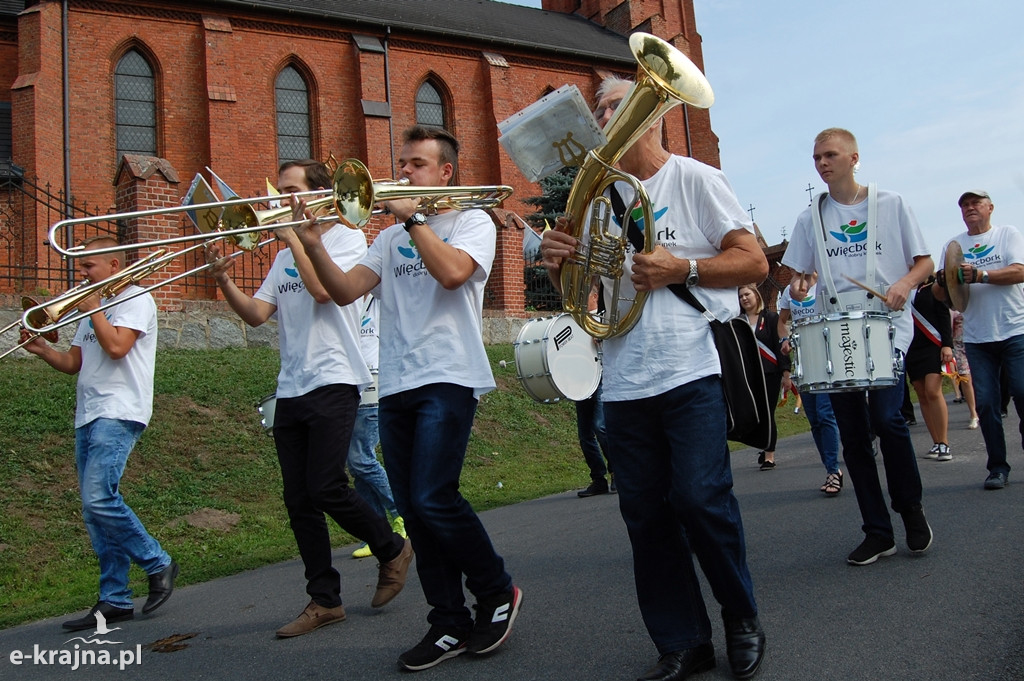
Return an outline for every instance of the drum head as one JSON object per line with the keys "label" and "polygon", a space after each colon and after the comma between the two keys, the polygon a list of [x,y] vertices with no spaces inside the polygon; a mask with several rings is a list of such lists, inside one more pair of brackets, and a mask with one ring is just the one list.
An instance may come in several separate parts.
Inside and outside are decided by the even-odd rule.
{"label": "drum head", "polygon": [[547,368],[560,393],[570,400],[577,401],[589,398],[596,390],[601,378],[601,368],[595,342],[567,313],[553,319],[546,333],[547,342],[544,348]]}

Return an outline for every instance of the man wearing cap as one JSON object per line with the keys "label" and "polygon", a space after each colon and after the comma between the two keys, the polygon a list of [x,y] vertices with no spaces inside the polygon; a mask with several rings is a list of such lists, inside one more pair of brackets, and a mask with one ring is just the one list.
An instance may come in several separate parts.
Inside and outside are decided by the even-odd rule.
{"label": "man wearing cap", "polygon": [[937,298],[948,301],[947,287],[954,284],[950,277],[956,276],[959,283],[970,286],[964,311],[964,341],[976,397],[976,404],[988,456],[987,467],[989,473],[983,488],[990,490],[1001,489],[1007,485],[1009,471],[1000,405],[1000,373],[1005,372],[1014,400],[1024,399],[1024,238],[1016,227],[994,226],[990,222],[994,207],[988,192],[981,190],[970,190],[961,195],[958,202],[967,231],[953,238],[943,247],[943,262],[949,246],[956,241],[963,253],[963,260],[956,273],[940,270],[937,284],[932,288]]}

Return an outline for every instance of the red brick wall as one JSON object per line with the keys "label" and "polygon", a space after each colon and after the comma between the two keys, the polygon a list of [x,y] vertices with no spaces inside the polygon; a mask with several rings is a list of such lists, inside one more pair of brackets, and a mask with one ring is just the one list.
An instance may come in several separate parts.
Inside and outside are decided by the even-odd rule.
{"label": "red brick wall", "polygon": [[[392,177],[392,155],[397,156],[402,131],[414,122],[416,89],[428,78],[440,85],[455,116],[452,128],[462,143],[458,181],[463,185],[511,184],[516,192],[504,207],[525,216],[535,210],[521,199],[540,194],[539,185],[528,183],[498,144],[496,124],[553,89],[573,82],[590,101],[609,66],[568,59],[557,62],[514,47],[500,50],[500,59],[486,58],[493,46],[470,45],[461,39],[447,43],[412,34],[393,33],[388,40],[387,74],[382,51],[358,48],[352,36],[366,29],[249,11],[239,6],[176,2],[119,3],[83,0],[71,3],[69,19],[71,174],[72,196],[105,207],[177,203],[192,177],[208,165],[244,197],[264,194],[264,178],[275,179],[278,162],[274,95],[275,79],[283,66],[291,64],[306,77],[311,93],[313,156],[364,159],[376,180]],[[0,85],[12,83],[16,162],[33,174],[60,187],[63,182],[60,3],[45,0],[18,18],[18,55],[16,72],[7,59],[0,67]],[[181,180],[148,194],[154,175],[143,181],[116,176],[120,161],[115,152],[114,68],[128,49],[139,49],[155,70],[158,107],[158,153]],[[701,65],[700,38],[694,29],[692,1],[585,0],[580,11],[601,19],[609,15],[624,32],[640,26],[669,39]],[[499,228],[498,257],[489,286],[489,305],[515,313],[523,309],[521,230]],[[690,111],[689,127],[693,156],[718,165],[717,141],[706,112]],[[666,117],[666,141],[672,152],[688,153],[682,108]],[[158,296],[165,307],[178,297],[215,295],[216,288],[196,283]],[[391,118],[364,114],[363,102],[386,103],[390,97]],[[50,225],[39,224],[28,240],[38,245]],[[549,7],[574,12],[578,3],[546,1]],[[376,219],[367,234],[375,235],[386,222]],[[0,57],[7,51],[0,31]],[[386,37],[380,32],[372,36],[384,43]]]}

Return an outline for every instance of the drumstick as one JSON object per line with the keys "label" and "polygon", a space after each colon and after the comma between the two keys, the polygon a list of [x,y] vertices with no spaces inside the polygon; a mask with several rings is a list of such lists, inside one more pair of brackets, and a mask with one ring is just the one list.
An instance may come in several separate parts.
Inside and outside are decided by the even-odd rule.
{"label": "drumstick", "polygon": [[849,281],[858,287],[864,290],[878,298],[883,302],[888,303],[886,296],[876,291],[864,284],[856,280],[849,276],[844,274],[843,276]]}

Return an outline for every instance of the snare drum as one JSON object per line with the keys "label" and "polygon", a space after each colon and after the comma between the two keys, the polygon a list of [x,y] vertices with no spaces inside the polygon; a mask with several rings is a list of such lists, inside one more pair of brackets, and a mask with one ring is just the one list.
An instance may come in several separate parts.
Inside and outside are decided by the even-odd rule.
{"label": "snare drum", "polygon": [[794,325],[791,342],[796,351],[792,378],[801,391],[828,393],[892,387],[897,385],[902,371],[902,361],[894,346],[895,330],[889,314],[875,311],[857,311],[813,316],[798,320]]}
{"label": "snare drum", "polygon": [[372,379],[372,383],[365,388],[361,393],[359,407],[369,406],[374,407],[378,406],[379,398],[378,388],[379,386],[377,370],[371,370]]}
{"label": "snare drum", "polygon": [[276,408],[276,394],[272,394],[263,398],[256,406],[257,410],[261,416],[261,423],[268,435],[272,435],[274,424],[274,420]]}
{"label": "snare drum", "polygon": [[595,392],[601,380],[602,366],[596,342],[566,313],[550,318],[539,318],[527,322],[520,331],[515,342],[515,359],[518,376],[528,394],[539,403],[556,402],[563,399],[578,401],[588,398]]}

